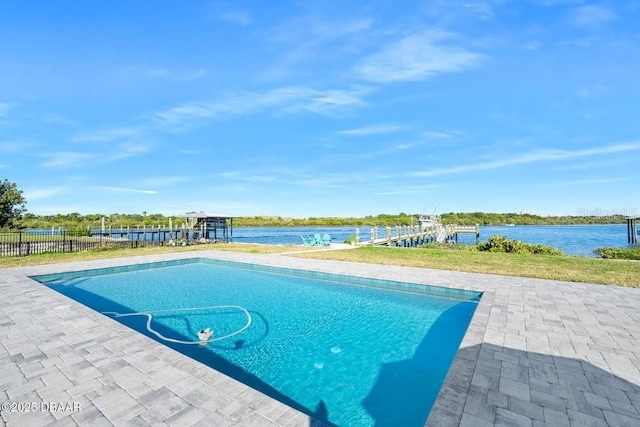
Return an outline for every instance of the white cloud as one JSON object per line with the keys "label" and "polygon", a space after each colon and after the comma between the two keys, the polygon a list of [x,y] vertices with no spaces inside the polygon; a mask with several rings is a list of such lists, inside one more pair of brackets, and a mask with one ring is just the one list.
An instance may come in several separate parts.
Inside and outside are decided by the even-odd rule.
{"label": "white cloud", "polygon": [[591,98],[596,97],[600,95],[607,94],[609,91],[607,87],[603,85],[597,84],[596,85],[586,88],[579,90],[576,95],[582,98]]}
{"label": "white cloud", "polygon": [[8,112],[13,106],[12,104],[4,103],[0,103],[0,117],[6,117]]}
{"label": "white cloud", "polygon": [[567,160],[577,158],[599,155],[603,155],[634,151],[640,151],[640,142],[632,142],[634,143],[620,144],[572,151],[554,149],[533,151],[509,158],[494,161],[472,164],[463,165],[449,168],[443,168],[411,173],[410,176],[421,177],[429,177],[445,175],[496,169],[516,165],[543,162]]}
{"label": "white cloud", "polygon": [[61,115],[52,113],[49,113],[44,115],[42,119],[44,123],[51,124],[69,126],[73,126],[77,125],[75,122]]}
{"label": "white cloud", "polygon": [[361,106],[366,104],[360,97],[360,93],[346,90],[330,90],[328,91],[317,91],[309,92],[307,98],[303,98],[289,106],[285,107],[283,111],[288,112],[309,111],[317,114],[330,116],[343,111],[348,107]]}
{"label": "white cloud", "polygon": [[108,156],[104,157],[103,161],[108,162],[115,161],[139,155],[144,153],[150,151],[151,147],[150,144],[144,143],[122,143],[117,146]]}
{"label": "white cloud", "polygon": [[407,127],[393,124],[384,124],[380,125],[377,125],[366,127],[337,131],[336,133],[341,135],[364,136],[392,133],[400,131],[407,129]]}
{"label": "white cloud", "polygon": [[492,8],[490,4],[485,2],[467,2],[462,6],[469,11],[474,15],[482,19],[488,20],[493,18],[494,14]]}
{"label": "white cloud", "polygon": [[425,138],[431,140],[437,140],[450,139],[458,136],[462,134],[462,132],[458,131],[441,132],[431,131],[426,131],[421,135]]}
{"label": "white cloud", "polygon": [[135,138],[141,136],[144,130],[144,126],[136,127],[135,125],[130,127],[121,127],[82,133],[75,135],[70,139],[74,142],[80,142],[101,143],[110,142],[121,139]]}
{"label": "white cloud", "polygon": [[566,181],[554,182],[554,185],[582,185],[589,186],[594,185],[607,184],[619,182],[625,182],[630,180],[627,178],[595,178],[591,179],[587,179],[573,180]]}
{"label": "white cloud", "polygon": [[[326,64],[341,58],[349,58],[364,45],[368,43],[370,30],[374,23],[369,17],[361,17],[349,19],[319,19],[316,15],[312,15],[287,21],[271,29],[267,37],[267,41],[273,44],[273,48],[276,53],[268,66],[260,72],[259,77],[261,81],[281,81],[286,79],[290,80],[292,75],[298,74],[308,76],[309,70],[321,66],[324,74],[332,74],[335,70],[335,66]],[[298,68],[303,63],[307,64]]]}
{"label": "white cloud", "polygon": [[31,201],[39,200],[49,198],[64,193],[68,191],[68,189],[63,187],[51,187],[53,188],[29,189],[24,190],[24,196],[26,200]]}
{"label": "white cloud", "polygon": [[439,74],[460,71],[476,66],[482,60],[482,55],[470,51],[458,46],[443,44],[446,40],[453,38],[452,34],[439,31],[420,31],[404,38],[398,42],[387,46],[381,51],[365,59],[357,69],[358,75],[365,80],[380,83],[399,81],[416,81],[429,79]]}
{"label": "white cloud", "polygon": [[322,90],[300,87],[284,87],[261,93],[242,93],[234,94],[221,101],[211,102],[188,103],[152,114],[153,128],[159,129],[166,128],[180,128],[200,119],[207,119],[227,115],[238,115],[254,113],[269,108],[282,112],[291,113],[306,111],[328,115],[338,110],[365,104],[360,96],[368,91],[362,88],[339,90]]}
{"label": "white cloud", "polygon": [[228,22],[245,26],[249,25],[253,22],[251,18],[248,14],[241,12],[228,12],[226,13],[222,13],[220,16],[221,19]]}
{"label": "white cloud", "polygon": [[[143,138],[147,139],[150,133],[164,131],[183,131],[202,121],[219,117],[252,114],[267,111],[276,114],[291,114],[307,112],[328,116],[332,116],[366,104],[362,97],[374,89],[365,87],[327,90],[299,87],[284,87],[262,92],[234,93],[218,101],[202,102],[189,102],[164,110],[142,116],[137,124],[79,133],[70,138],[72,142],[103,143],[121,141],[126,150],[120,157],[126,157],[146,151],[145,145],[135,141]],[[183,153],[190,154],[198,154],[198,151],[187,149]]]}
{"label": "white cloud", "polygon": [[616,15],[612,10],[602,6],[590,5],[587,6],[579,7],[572,10],[569,18],[571,23],[578,28],[590,29],[599,27],[604,24],[614,20],[618,17]]}
{"label": "white cloud", "polygon": [[89,161],[95,158],[95,155],[91,154],[74,152],[60,152],[54,153],[43,154],[42,157],[48,158],[38,166],[49,168],[60,168],[83,167],[89,166]]}
{"label": "white cloud", "polygon": [[440,184],[431,184],[433,185],[413,186],[409,186],[405,188],[397,190],[383,191],[377,192],[373,194],[380,196],[393,196],[400,195],[417,194],[426,193],[431,191],[435,189],[441,188],[444,186]]}
{"label": "white cloud", "polygon": [[151,194],[149,195],[157,194],[158,192],[154,190],[147,190],[131,188],[118,187],[106,186],[96,186],[95,189],[109,192],[126,193]]}
{"label": "white cloud", "polygon": [[150,178],[144,179],[140,181],[140,184],[149,187],[158,187],[171,186],[177,184],[181,184],[189,181],[193,178],[186,176],[165,176],[167,177]]}
{"label": "white cloud", "polygon": [[535,40],[533,41],[531,41],[524,44],[524,48],[527,50],[539,50],[542,45],[543,44],[539,41]]}
{"label": "white cloud", "polygon": [[0,143],[0,153],[18,153],[23,152],[29,148],[33,146],[33,144],[29,142],[21,141],[6,141]]}
{"label": "white cloud", "polygon": [[126,78],[158,79],[163,79],[177,81],[189,81],[198,79],[204,77],[208,74],[208,71],[202,68],[187,70],[178,70],[159,67],[137,66],[128,66],[120,68],[116,71],[117,74]]}

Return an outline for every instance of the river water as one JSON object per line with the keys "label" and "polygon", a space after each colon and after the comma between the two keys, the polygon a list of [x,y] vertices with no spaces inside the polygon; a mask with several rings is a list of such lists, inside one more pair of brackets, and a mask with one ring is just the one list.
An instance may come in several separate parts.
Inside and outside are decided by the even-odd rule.
{"label": "river water", "polygon": [[[626,224],[607,224],[605,225],[570,225],[532,226],[480,226],[480,233],[481,241],[486,241],[491,235],[503,235],[511,239],[533,244],[541,244],[555,247],[570,255],[595,256],[593,252],[597,247],[628,247]],[[356,226],[343,226],[339,227],[233,227],[233,242],[273,244],[302,244],[301,235],[330,234],[333,242],[340,243],[355,234]],[[359,227],[361,240],[365,241],[369,239],[371,227]],[[458,243],[475,243],[475,236],[460,234]],[[384,233],[384,227],[379,227],[380,233]]]}

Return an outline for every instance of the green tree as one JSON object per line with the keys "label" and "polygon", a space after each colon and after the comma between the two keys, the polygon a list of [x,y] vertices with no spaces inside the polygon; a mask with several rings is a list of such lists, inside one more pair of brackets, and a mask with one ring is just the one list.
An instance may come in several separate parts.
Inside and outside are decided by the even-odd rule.
{"label": "green tree", "polygon": [[22,195],[22,191],[18,190],[16,184],[4,179],[4,181],[0,183],[0,228],[15,226],[22,216],[26,211],[25,205],[26,201]]}

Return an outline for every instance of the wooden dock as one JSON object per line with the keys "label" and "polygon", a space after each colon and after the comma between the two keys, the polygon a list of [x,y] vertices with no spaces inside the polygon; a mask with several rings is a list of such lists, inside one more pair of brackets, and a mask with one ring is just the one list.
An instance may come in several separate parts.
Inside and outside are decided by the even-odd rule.
{"label": "wooden dock", "polygon": [[640,220],[640,217],[627,217],[627,227],[628,239],[628,243],[632,245],[638,245],[638,220]]}
{"label": "wooden dock", "polygon": [[356,228],[355,245],[360,246],[393,246],[412,247],[434,242],[443,242],[458,243],[458,234],[475,234],[477,244],[480,237],[479,224],[472,226],[466,226],[451,224],[447,225],[437,225],[423,229],[419,225],[407,226],[384,227],[382,233],[378,226],[370,228],[370,236],[368,240],[361,240],[360,228]]}
{"label": "wooden dock", "polygon": [[176,244],[180,241],[194,242],[195,241],[209,242],[228,241],[230,236],[221,233],[217,230],[204,227],[200,227],[193,229],[182,227],[170,227],[159,225],[160,226],[120,227],[106,227],[100,230],[93,230],[89,232],[93,236],[99,236],[106,238],[119,240],[149,242],[157,242],[161,244]]}

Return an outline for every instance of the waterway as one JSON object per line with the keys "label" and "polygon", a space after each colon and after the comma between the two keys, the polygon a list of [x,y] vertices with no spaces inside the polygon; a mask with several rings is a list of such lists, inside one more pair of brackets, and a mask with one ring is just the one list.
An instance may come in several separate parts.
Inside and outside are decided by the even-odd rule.
{"label": "waterway", "polygon": [[[596,225],[585,225],[505,226],[480,226],[481,243],[493,235],[503,235],[511,239],[533,244],[541,244],[555,247],[570,255],[595,256],[593,252],[597,247],[628,247],[626,224],[600,224]],[[356,226],[342,226],[340,227],[234,227],[233,234],[233,242],[272,244],[302,244],[301,235],[328,234],[332,237],[333,242],[342,243],[355,233]],[[475,244],[475,236],[460,234],[459,243]],[[369,239],[371,227],[359,227],[361,240],[365,241]],[[384,233],[384,227],[380,227],[380,232]]]}

